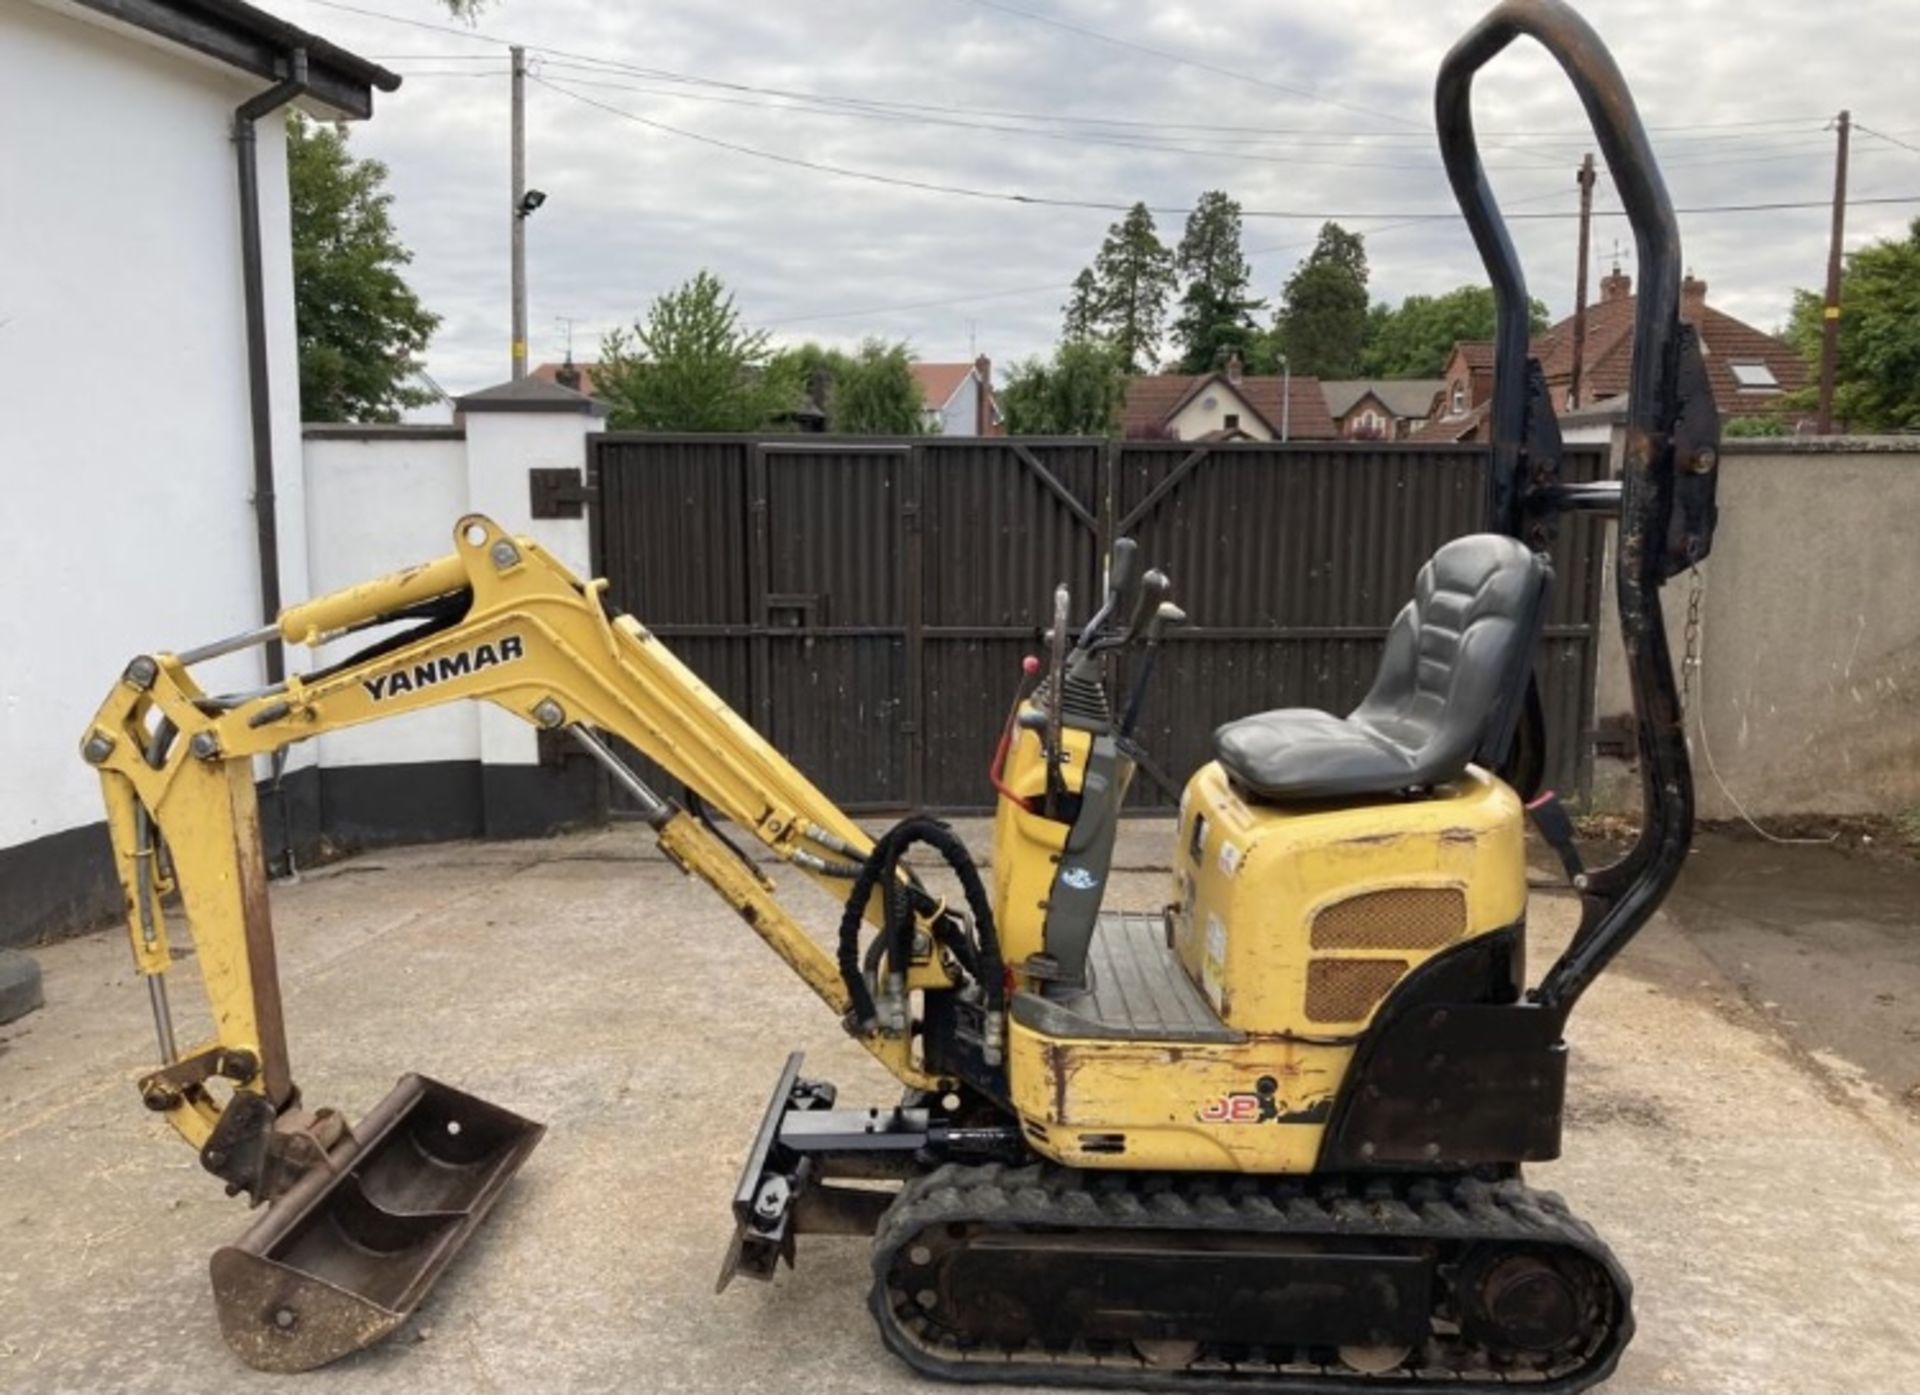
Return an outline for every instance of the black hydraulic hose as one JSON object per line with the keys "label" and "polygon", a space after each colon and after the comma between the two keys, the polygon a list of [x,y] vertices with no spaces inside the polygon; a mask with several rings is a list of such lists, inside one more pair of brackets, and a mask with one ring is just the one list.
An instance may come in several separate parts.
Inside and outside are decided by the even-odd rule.
{"label": "black hydraulic hose", "polygon": [[706,802],[692,786],[683,782],[683,806],[744,866],[755,875],[760,875],[752,859],[742,847],[716,823]]}
{"label": "black hydraulic hose", "polygon": [[872,895],[884,882],[889,886],[886,922],[883,932],[893,964],[904,966],[911,953],[912,910],[931,908],[932,903],[923,890],[898,885],[897,864],[906,850],[917,843],[932,848],[958,877],[979,942],[977,950],[962,955],[955,946],[959,936],[941,936],[982,988],[988,1012],[1002,1012],[1005,1002],[1004,970],[990,900],[969,850],[945,823],[924,817],[902,821],[879,839],[852,887],[839,928],[837,962],[851,1001],[853,1020],[865,1030],[878,1019],[875,1005],[860,964],[859,931]]}

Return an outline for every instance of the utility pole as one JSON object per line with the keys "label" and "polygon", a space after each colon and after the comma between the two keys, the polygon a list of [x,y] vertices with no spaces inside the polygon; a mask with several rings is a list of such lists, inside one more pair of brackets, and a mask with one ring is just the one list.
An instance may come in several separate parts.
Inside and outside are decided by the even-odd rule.
{"label": "utility pole", "polygon": [[1830,434],[1833,428],[1833,403],[1835,388],[1842,274],[1842,255],[1847,187],[1850,129],[1850,111],[1842,110],[1837,117],[1837,151],[1831,234],[1823,315],[1818,411],[1816,429],[1819,434]]}
{"label": "utility pole", "polygon": [[526,193],[525,170],[525,87],[526,65],[524,49],[518,45],[510,47],[511,65],[511,292],[512,302],[511,377],[516,381],[527,374],[527,299],[525,249]]}
{"label": "utility pole", "polygon": [[1577,176],[1580,193],[1578,233],[1578,252],[1571,369],[1568,405],[1576,408],[1580,405],[1586,331],[1586,318],[1590,249],[1592,194],[1596,178],[1593,154],[1589,151],[1584,157]]}

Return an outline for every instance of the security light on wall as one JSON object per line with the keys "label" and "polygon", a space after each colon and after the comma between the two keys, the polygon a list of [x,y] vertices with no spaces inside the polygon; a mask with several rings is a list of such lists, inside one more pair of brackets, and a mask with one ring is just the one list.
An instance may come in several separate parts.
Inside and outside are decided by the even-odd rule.
{"label": "security light on wall", "polygon": [[523,219],[529,216],[545,203],[547,196],[541,189],[528,189],[522,197],[516,210],[517,216]]}

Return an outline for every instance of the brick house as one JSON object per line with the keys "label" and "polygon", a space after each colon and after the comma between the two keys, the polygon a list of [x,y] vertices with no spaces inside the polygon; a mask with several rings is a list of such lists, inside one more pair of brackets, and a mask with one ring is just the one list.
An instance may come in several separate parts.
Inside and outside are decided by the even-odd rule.
{"label": "brick house", "polygon": [[1374,380],[1323,380],[1321,386],[1328,410],[1342,438],[1365,440],[1404,440],[1425,425],[1433,414],[1446,382],[1440,379],[1378,379]]}
{"label": "brick house", "polygon": [[[1807,385],[1810,374],[1797,352],[1783,340],[1706,304],[1707,282],[1688,276],[1682,282],[1680,314],[1701,336],[1708,376],[1722,420],[1779,414],[1786,410],[1786,396]],[[1557,413],[1564,414],[1624,399],[1631,380],[1633,319],[1636,302],[1630,278],[1616,267],[1600,284],[1600,299],[1587,310],[1582,381],[1577,402],[1572,393],[1573,318],[1562,320],[1531,343],[1530,352],[1540,360]],[[1492,341],[1460,341],[1448,363],[1446,393],[1438,414],[1414,439],[1448,441],[1487,440],[1486,404],[1493,387]]]}

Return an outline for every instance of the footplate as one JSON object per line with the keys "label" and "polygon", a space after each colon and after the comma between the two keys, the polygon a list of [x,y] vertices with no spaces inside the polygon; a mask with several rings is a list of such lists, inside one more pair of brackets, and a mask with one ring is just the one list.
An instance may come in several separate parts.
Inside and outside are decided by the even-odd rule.
{"label": "footplate", "polygon": [[402,1324],[477,1227],[544,1133],[544,1126],[428,1078],[408,1074],[334,1151],[281,1194],[238,1241],[217,1251],[209,1265],[221,1329],[232,1350],[255,1369],[284,1373],[313,1369],[377,1343]]}

